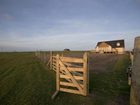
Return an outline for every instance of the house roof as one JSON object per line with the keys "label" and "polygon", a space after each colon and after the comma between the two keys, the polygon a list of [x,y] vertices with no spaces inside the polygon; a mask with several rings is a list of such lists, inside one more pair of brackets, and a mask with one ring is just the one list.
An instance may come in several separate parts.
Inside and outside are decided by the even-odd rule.
{"label": "house roof", "polygon": [[124,48],[125,47],[124,40],[114,40],[110,41],[102,41],[97,43],[97,47],[98,46],[102,43],[106,43],[112,47],[113,48],[118,48],[123,47]]}

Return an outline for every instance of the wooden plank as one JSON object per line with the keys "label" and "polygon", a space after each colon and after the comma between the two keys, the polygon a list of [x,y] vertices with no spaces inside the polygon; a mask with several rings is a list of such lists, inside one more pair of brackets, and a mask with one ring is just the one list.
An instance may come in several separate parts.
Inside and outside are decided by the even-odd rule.
{"label": "wooden plank", "polygon": [[56,68],[57,68],[57,65],[54,65],[51,67]]}
{"label": "wooden plank", "polygon": [[52,64],[56,64],[57,62],[58,61],[54,62],[53,60]]}
{"label": "wooden plank", "polygon": [[60,83],[59,85],[60,81],[60,77],[59,64],[59,55],[57,54],[56,58],[57,56],[57,63],[56,76],[56,88],[58,92],[60,89]]}
{"label": "wooden plank", "polygon": [[[76,87],[76,85],[72,83],[66,82],[60,82],[60,85],[73,87]],[[81,84],[80,85],[83,89],[84,86]]]}
{"label": "wooden plank", "polygon": [[56,72],[56,69],[52,69],[52,70]]}
{"label": "wooden plank", "polygon": [[72,80],[70,79],[65,78],[66,81],[68,82],[72,82]]}
{"label": "wooden plank", "polygon": [[52,66],[57,66],[57,63],[53,63]]}
{"label": "wooden plank", "polygon": [[52,65],[53,70],[54,69],[57,69],[57,63],[56,65]]}
{"label": "wooden plank", "polygon": [[64,62],[68,62],[79,63],[83,63],[83,59],[79,58],[75,58],[67,57],[60,57],[61,61]]}
{"label": "wooden plank", "polygon": [[51,61],[51,60],[50,58],[47,64],[48,67],[49,65]]}
{"label": "wooden plank", "polygon": [[87,94],[87,90],[88,86],[87,81],[88,83],[87,79],[88,77],[87,68],[88,64],[87,66],[88,59],[87,58],[87,53],[85,53],[83,57],[84,62],[83,66],[84,70],[83,74],[84,80],[83,79],[84,87],[84,93],[85,97]]}
{"label": "wooden plank", "polygon": [[55,63],[58,61],[53,59],[52,62]]}
{"label": "wooden plank", "polygon": [[77,94],[83,94],[83,93],[77,90],[68,89],[64,88],[60,88],[60,91],[65,92]]}
{"label": "wooden plank", "polygon": [[65,67],[65,72],[68,74],[72,81],[77,87],[82,94],[83,91],[81,87],[77,82],[70,72],[64,65],[61,60],[62,59],[59,59],[59,63],[60,65]]}
{"label": "wooden plank", "polygon": [[52,61],[57,61],[56,58],[51,58],[54,60]]}
{"label": "wooden plank", "polygon": [[57,59],[57,57],[56,56],[52,56],[53,59]]}
{"label": "wooden plank", "polygon": [[62,62],[67,66],[72,66],[72,64],[67,62]]}
{"label": "wooden plank", "polygon": [[[73,62],[63,62],[66,66],[79,67],[83,67],[76,64],[73,64]],[[81,64],[80,62],[79,64]],[[77,61],[77,63],[78,63],[78,62]]]}
{"label": "wooden plank", "polygon": [[55,71],[58,69],[56,68],[51,69]]}
{"label": "wooden plank", "polygon": [[52,68],[56,68],[57,70],[57,65],[53,65]]}
{"label": "wooden plank", "polygon": [[55,64],[53,61],[52,65],[56,66],[57,65],[57,61]]}
{"label": "wooden plank", "polygon": [[56,62],[57,62],[57,59],[52,58],[53,60],[51,61]]}
{"label": "wooden plank", "polygon": [[56,63],[57,61],[58,60],[54,61],[53,59],[52,63]]}
{"label": "wooden plank", "polygon": [[[66,72],[65,71],[60,69],[60,75],[63,74],[61,75],[66,75]],[[71,82],[73,81],[71,79],[67,79],[65,78],[66,81]]]}
{"label": "wooden plank", "polygon": [[57,61],[58,60],[54,61],[54,60],[51,62],[56,63]]}
{"label": "wooden plank", "polygon": [[82,66],[74,64],[69,63],[67,62],[63,62],[63,64],[69,67],[73,67],[82,68]]}
{"label": "wooden plank", "polygon": [[57,63],[58,62],[54,63],[53,61],[52,65],[56,65]]}
{"label": "wooden plank", "polygon": [[67,74],[64,70],[60,69],[60,73],[67,75],[65,74]]}
{"label": "wooden plank", "polygon": [[83,74],[78,72],[73,71],[72,74],[76,75],[77,76],[82,76],[83,78]]}
{"label": "wooden plank", "polygon": [[[71,73],[77,76],[81,76],[82,78],[83,74],[78,72],[72,71],[71,72]],[[64,67],[62,70],[60,66],[60,70],[63,74],[67,75],[67,74],[64,69]]]}
{"label": "wooden plank", "polygon": [[51,99],[52,97],[52,100],[55,99],[56,95],[57,96],[59,92],[58,90],[52,95]]}
{"label": "wooden plank", "polygon": [[76,87],[76,85],[72,84],[74,83],[64,82],[60,82],[60,85],[73,87]]}
{"label": "wooden plank", "polygon": [[[68,70],[70,71],[74,71],[83,72],[83,68],[71,67],[67,67]],[[61,66],[60,69],[62,69],[62,70],[66,68],[64,67]]]}
{"label": "wooden plank", "polygon": [[90,65],[89,61],[90,61],[89,53],[87,53],[87,94],[89,94],[89,69]]}
{"label": "wooden plank", "polygon": [[[69,79],[70,79],[72,78],[68,75],[64,75],[60,74],[60,78]],[[74,76],[72,77],[76,80],[83,80],[85,78],[78,76]]]}

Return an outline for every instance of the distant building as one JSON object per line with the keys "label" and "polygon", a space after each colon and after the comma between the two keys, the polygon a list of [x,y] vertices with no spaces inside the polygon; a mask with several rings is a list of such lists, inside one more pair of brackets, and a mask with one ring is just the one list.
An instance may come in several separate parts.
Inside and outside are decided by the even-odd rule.
{"label": "distant building", "polygon": [[64,49],[64,51],[70,51],[70,49],[66,49],[68,48]]}
{"label": "distant building", "polygon": [[112,41],[106,41],[98,42],[96,46],[96,52],[99,53],[112,53],[123,54],[125,50],[125,47],[124,40],[114,40]]}

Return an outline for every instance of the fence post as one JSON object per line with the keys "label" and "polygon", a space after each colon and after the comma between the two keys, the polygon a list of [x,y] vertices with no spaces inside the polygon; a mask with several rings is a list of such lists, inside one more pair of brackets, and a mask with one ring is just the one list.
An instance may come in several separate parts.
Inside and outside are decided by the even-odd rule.
{"label": "fence post", "polygon": [[52,64],[53,60],[52,57],[53,55],[51,50],[50,52],[50,69],[52,69]]}
{"label": "fence post", "polygon": [[41,59],[41,52],[39,50],[39,59]]}
{"label": "fence post", "polygon": [[37,51],[35,51],[35,55],[37,58]]}
{"label": "fence post", "polygon": [[44,63],[46,63],[46,54],[44,50],[44,58],[43,56],[44,60]]}
{"label": "fence post", "polygon": [[59,62],[59,55],[57,53],[56,58],[56,64],[57,62],[56,67],[57,65],[56,74],[56,92],[52,95],[52,99],[56,99],[55,98],[58,94],[60,89],[60,85],[59,87],[60,83],[59,76],[60,76],[59,71],[60,73]]}
{"label": "fence post", "polygon": [[60,82],[59,78],[60,80],[59,76],[60,76],[59,72],[60,72],[59,68],[60,70],[59,65],[59,55],[57,53],[56,58],[57,62],[56,60],[57,63],[56,64],[57,69],[56,70],[56,90],[59,91],[60,89],[60,85],[59,87]]}
{"label": "fence post", "polygon": [[64,56],[63,51],[61,55],[63,57]]}
{"label": "fence post", "polygon": [[37,50],[37,58],[39,58],[39,52]]}
{"label": "fence post", "polygon": [[132,68],[132,82],[131,86],[130,101],[130,105],[140,105],[140,36],[139,36],[135,38],[134,51],[134,60]]}
{"label": "fence post", "polygon": [[84,83],[83,82],[84,86],[84,95],[86,96],[88,93],[88,79],[87,81],[88,77],[88,63],[87,65],[88,60],[87,53],[85,53],[83,57],[83,62],[84,60],[83,65],[83,71]]}
{"label": "fence post", "polygon": [[87,87],[88,85],[87,90],[87,94],[89,94],[89,72],[90,62],[89,64],[90,60],[90,56],[89,58],[90,55],[88,51],[87,56],[87,77],[88,75],[87,80]]}

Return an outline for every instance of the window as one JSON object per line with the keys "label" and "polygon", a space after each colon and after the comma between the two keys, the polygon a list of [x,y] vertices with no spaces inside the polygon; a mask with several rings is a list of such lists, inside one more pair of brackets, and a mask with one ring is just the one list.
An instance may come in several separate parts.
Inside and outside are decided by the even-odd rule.
{"label": "window", "polygon": [[117,46],[120,46],[120,44],[121,43],[117,42]]}

